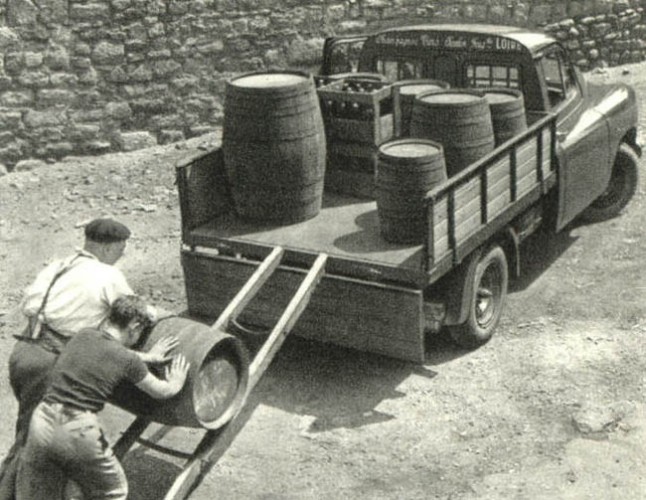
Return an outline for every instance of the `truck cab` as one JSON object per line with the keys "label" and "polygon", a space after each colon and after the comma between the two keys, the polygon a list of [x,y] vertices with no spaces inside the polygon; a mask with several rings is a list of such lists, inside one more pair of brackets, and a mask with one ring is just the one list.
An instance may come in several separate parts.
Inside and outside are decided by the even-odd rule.
{"label": "truck cab", "polygon": [[521,90],[527,111],[545,112],[557,114],[556,154],[559,165],[559,188],[557,209],[554,219],[558,231],[579,215],[591,221],[603,220],[620,213],[635,192],[637,175],[635,156],[642,154],[637,141],[637,108],[634,91],[626,85],[594,86],[588,84],[579,69],[570,62],[563,46],[547,34],[515,27],[483,25],[434,24],[393,28],[371,35],[326,39],[321,73],[327,75],[350,71],[381,73],[390,82],[413,79],[432,79],[445,81],[453,87],[465,88],[504,87]]}

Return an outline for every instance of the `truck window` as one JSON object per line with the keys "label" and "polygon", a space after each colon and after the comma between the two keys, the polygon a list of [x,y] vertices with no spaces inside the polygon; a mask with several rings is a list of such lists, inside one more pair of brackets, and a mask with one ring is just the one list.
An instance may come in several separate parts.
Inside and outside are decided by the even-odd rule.
{"label": "truck window", "polygon": [[577,89],[575,81],[572,75],[570,66],[566,63],[562,53],[556,49],[545,54],[538,62],[541,68],[546,86],[550,104],[552,108],[556,107],[562,102],[572,95]]}
{"label": "truck window", "polygon": [[326,47],[327,51],[326,58],[327,58],[326,73],[331,74],[354,72],[358,71],[359,61],[361,50],[365,41],[365,37],[355,39],[341,39],[337,41],[333,41]]}
{"label": "truck window", "polygon": [[419,79],[423,78],[423,64],[418,61],[386,60],[378,59],[376,62],[377,72],[378,72],[386,76],[387,80],[392,82],[411,79]]}
{"label": "truck window", "polygon": [[467,63],[466,68],[468,87],[504,87],[517,89],[521,87],[520,80],[520,73],[518,68],[514,66],[485,64],[475,63]]}

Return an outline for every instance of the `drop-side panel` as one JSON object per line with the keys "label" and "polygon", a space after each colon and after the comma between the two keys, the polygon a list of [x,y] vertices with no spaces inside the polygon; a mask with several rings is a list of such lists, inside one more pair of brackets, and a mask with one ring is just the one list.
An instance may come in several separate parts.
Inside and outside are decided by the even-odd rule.
{"label": "drop-side panel", "polygon": [[[397,287],[326,274],[315,290],[305,311],[294,327],[296,335],[363,351],[367,351],[416,362],[424,362],[424,345],[422,303],[422,291],[411,288]],[[259,262],[184,250],[181,255],[184,272],[189,313],[193,316],[215,318],[220,314],[253,272]],[[275,324],[304,277],[306,270],[291,268],[280,268],[267,282],[238,319],[242,324],[269,329]]]}

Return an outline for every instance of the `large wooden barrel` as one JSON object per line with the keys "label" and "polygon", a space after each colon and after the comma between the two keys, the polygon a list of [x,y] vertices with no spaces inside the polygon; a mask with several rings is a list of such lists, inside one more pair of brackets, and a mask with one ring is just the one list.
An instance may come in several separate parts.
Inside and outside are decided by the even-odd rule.
{"label": "large wooden barrel", "polygon": [[523,94],[518,90],[501,87],[484,88],[483,91],[486,98],[489,103],[495,139],[496,147],[515,136],[527,130],[527,122],[526,118]]}
{"label": "large wooden barrel", "polygon": [[410,136],[410,124],[414,100],[418,94],[447,89],[451,86],[449,83],[441,80],[421,79],[417,80],[405,80],[397,82],[393,85],[393,98],[394,96],[396,114],[395,121],[396,133],[397,137],[406,137]]}
{"label": "large wooden barrel", "polygon": [[411,136],[428,139],[439,142],[443,145],[448,176],[453,176],[494,149],[495,143],[491,114],[488,103],[483,93],[474,90],[450,89],[442,91],[435,91],[418,95],[415,100],[411,122]]}
{"label": "large wooden barrel", "polygon": [[235,337],[224,332],[213,330],[201,323],[187,319],[174,317],[162,320],[155,326],[141,350],[146,351],[160,339],[173,334],[179,339],[179,345],[174,352],[183,354],[191,365],[186,383],[182,391],[172,398],[164,400],[154,399],[130,384],[119,386],[111,402],[137,415],[146,417],[155,422],[169,425],[213,429],[219,428],[230,420],[241,407],[248,384],[248,360],[246,350],[241,341]]}
{"label": "large wooden barrel", "polygon": [[447,179],[443,149],[441,145],[433,141],[409,138],[390,141],[380,146],[375,183],[375,193],[381,234],[385,240],[395,243],[421,243],[426,233],[426,214],[424,200],[428,192]]}
{"label": "large wooden barrel", "polygon": [[321,208],[326,152],[324,126],[313,79],[309,74],[293,71],[247,73],[228,81],[226,86],[224,124],[222,149],[235,209],[240,217],[258,221],[286,224],[304,221],[317,215]]}

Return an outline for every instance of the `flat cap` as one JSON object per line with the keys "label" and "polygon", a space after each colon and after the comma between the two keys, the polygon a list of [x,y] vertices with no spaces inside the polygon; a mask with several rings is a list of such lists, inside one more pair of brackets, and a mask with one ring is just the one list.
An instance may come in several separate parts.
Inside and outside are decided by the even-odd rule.
{"label": "flat cap", "polygon": [[108,218],[100,218],[92,221],[85,226],[85,237],[89,240],[101,243],[112,243],[126,240],[130,237],[131,233],[127,226],[112,219]]}

